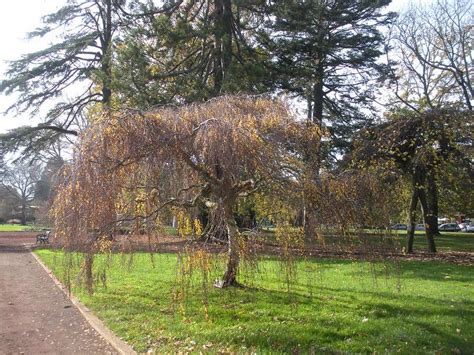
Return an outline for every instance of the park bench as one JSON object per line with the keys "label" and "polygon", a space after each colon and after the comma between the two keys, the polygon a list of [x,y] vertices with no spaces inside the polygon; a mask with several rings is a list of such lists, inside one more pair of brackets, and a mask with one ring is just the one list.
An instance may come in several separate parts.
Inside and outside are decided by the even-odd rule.
{"label": "park bench", "polygon": [[38,234],[36,237],[36,243],[39,244],[49,244],[49,239],[51,231],[46,231],[46,232]]}

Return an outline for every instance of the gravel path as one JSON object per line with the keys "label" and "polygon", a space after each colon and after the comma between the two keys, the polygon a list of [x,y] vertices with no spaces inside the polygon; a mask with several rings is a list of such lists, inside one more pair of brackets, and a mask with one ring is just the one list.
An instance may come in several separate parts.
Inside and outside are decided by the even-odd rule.
{"label": "gravel path", "polygon": [[61,290],[54,283],[45,271],[36,261],[24,244],[34,243],[34,234],[29,235],[10,233],[0,233],[0,354],[111,354],[116,352],[89,324]]}

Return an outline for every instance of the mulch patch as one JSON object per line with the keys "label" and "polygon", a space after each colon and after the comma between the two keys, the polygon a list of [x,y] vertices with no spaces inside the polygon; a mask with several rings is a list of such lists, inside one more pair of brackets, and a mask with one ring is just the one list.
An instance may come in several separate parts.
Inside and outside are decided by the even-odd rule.
{"label": "mulch patch", "polygon": [[[421,250],[417,250],[411,254],[404,254],[392,246],[384,247],[382,243],[374,247],[354,246],[350,247],[338,245],[325,246],[318,244],[309,245],[303,249],[294,249],[286,250],[275,244],[259,242],[255,242],[252,249],[252,252],[264,255],[281,255],[286,252],[295,256],[312,258],[331,259],[339,259],[369,261],[396,260],[419,261],[425,262],[434,261],[463,265],[474,266],[474,253],[470,252],[444,251],[440,251],[434,254]],[[216,253],[225,253],[227,250],[227,244],[209,243],[184,239],[176,236],[162,235],[158,237],[149,238],[145,235],[139,235],[135,236],[116,236],[112,245],[112,250],[116,252],[132,252],[137,251],[175,253],[200,249],[204,249],[209,252]],[[59,249],[63,246],[52,238],[52,246]]]}
{"label": "mulch patch", "polygon": [[[420,250],[410,254],[404,254],[393,249],[368,251],[361,249],[346,249],[335,246],[324,247],[320,245],[312,245],[303,250],[293,249],[288,251],[294,255],[304,257],[334,259],[363,260],[386,260],[384,259],[415,261],[436,261],[463,265],[474,266],[474,253],[470,252],[446,251],[440,251],[435,254]],[[163,235],[156,238],[149,238],[143,235],[130,237],[126,236],[118,236],[113,243],[113,250],[119,252],[145,251],[177,253],[182,252],[186,249],[205,249],[210,252],[217,253],[226,253],[226,244],[220,244],[191,241],[174,236]],[[0,232],[0,250],[13,252],[25,250],[25,246],[30,247],[36,247],[36,236],[39,232],[24,231],[20,232]],[[255,243],[255,252],[268,255],[281,255],[283,251],[281,247],[274,244]],[[52,238],[51,243],[52,248],[61,248],[60,244]]]}

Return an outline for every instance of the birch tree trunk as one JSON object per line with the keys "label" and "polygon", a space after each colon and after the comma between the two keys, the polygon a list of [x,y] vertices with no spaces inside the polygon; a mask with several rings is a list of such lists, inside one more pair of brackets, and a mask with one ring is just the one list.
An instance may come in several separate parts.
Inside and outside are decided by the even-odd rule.
{"label": "birch tree trunk", "polygon": [[237,277],[240,259],[239,252],[239,240],[240,234],[233,213],[233,201],[226,201],[224,208],[225,219],[228,235],[228,259],[226,271],[223,278],[223,282],[222,287],[237,286]]}

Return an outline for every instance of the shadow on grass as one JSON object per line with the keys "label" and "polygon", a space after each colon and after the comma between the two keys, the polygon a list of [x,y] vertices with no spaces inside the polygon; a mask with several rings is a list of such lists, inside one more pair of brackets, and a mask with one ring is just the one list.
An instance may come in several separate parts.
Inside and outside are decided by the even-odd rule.
{"label": "shadow on grass", "polygon": [[[138,351],[146,352],[150,348],[158,349],[156,353],[186,351],[192,339],[196,352],[206,344],[213,343],[211,350],[233,352],[359,352],[429,352],[459,350],[466,353],[472,350],[474,328],[474,304],[471,290],[464,295],[455,287],[473,285],[472,268],[438,263],[402,262],[398,274],[388,272],[389,285],[376,286],[372,281],[373,275],[385,282],[387,271],[381,263],[373,269],[369,263],[362,264],[347,260],[318,260],[309,262],[315,273],[321,272],[321,277],[315,276],[311,287],[307,287],[305,265],[298,264],[303,275],[286,291],[281,264],[270,257],[262,261],[259,272],[243,278],[251,281],[251,287],[228,289],[203,288],[200,277],[190,280],[190,286],[182,289],[182,294],[178,296],[179,286],[176,282],[176,258],[169,254],[156,256],[157,268],[152,268],[146,255],[137,255],[130,272],[120,268],[120,257],[115,261],[110,271],[108,288],[98,287],[93,297],[80,294],[87,306],[99,314],[113,330],[133,344]],[[401,278],[402,292],[396,290],[396,278]],[[221,270],[215,270],[210,279],[221,274]],[[396,270],[397,264],[391,264],[387,267]],[[448,273],[452,279],[443,279]]]}

